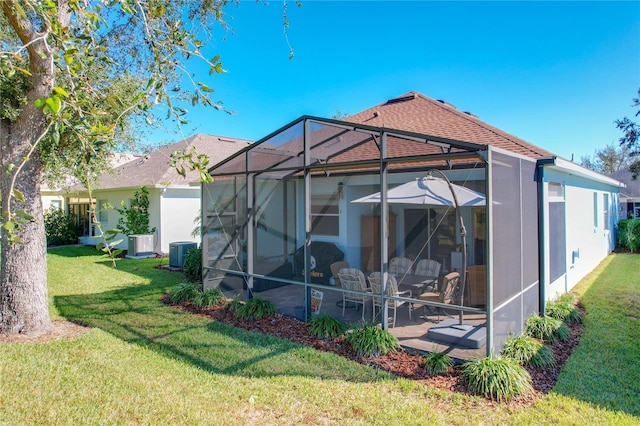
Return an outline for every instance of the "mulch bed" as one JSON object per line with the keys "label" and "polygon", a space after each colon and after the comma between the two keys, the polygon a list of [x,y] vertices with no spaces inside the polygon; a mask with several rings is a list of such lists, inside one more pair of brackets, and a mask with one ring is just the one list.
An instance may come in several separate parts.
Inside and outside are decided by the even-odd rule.
{"label": "mulch bed", "polygon": [[[416,351],[406,350],[378,357],[359,357],[345,341],[344,336],[327,341],[311,336],[309,324],[280,314],[273,315],[249,322],[236,318],[234,313],[220,305],[203,309],[199,309],[188,303],[174,306],[181,310],[208,317],[214,320],[250,331],[274,336],[324,351],[332,352],[351,360],[390,372],[396,376],[418,381],[428,386],[460,393],[470,393],[461,378],[460,369],[456,367],[441,375],[430,375],[422,366],[424,357]],[[487,400],[480,404],[487,406],[507,405],[515,407],[531,404],[552,389],[557,381],[560,370],[578,344],[583,328],[582,324],[570,325],[571,337],[565,342],[557,342],[551,346],[557,365],[552,369],[527,368],[532,378],[534,392],[507,402],[498,402]],[[171,304],[165,294],[162,299],[164,303]],[[585,314],[584,307],[578,303],[578,308]]]}

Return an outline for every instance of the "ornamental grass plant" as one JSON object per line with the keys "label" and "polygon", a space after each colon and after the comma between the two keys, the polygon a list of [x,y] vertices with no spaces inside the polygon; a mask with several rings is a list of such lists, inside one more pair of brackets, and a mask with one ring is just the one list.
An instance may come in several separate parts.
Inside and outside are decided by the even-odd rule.
{"label": "ornamental grass plant", "polygon": [[340,320],[326,313],[321,313],[317,315],[312,315],[310,322],[310,332],[316,337],[323,339],[333,339],[345,333],[346,329],[346,325]]}
{"label": "ornamental grass plant", "polygon": [[477,359],[466,362],[462,365],[462,377],[471,392],[497,401],[508,400],[529,393],[533,390],[529,373],[515,359],[503,356],[491,355],[491,356]]}
{"label": "ornamental grass plant", "polygon": [[400,345],[396,337],[387,331],[382,329],[376,325],[368,325],[364,324],[356,328],[350,333],[347,334],[347,341],[356,352],[358,356],[364,357],[371,356],[375,357],[386,354],[396,352],[400,349]]}

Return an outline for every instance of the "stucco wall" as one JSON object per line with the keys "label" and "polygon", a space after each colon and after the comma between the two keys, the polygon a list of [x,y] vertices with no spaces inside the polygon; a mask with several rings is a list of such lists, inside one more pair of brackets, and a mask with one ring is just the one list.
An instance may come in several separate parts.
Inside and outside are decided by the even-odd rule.
{"label": "stucco wall", "polygon": [[[548,187],[548,182],[558,182],[563,184],[564,190],[566,213],[565,223],[566,229],[566,274],[548,285],[546,293],[547,300],[551,300],[558,295],[568,291],[599,264],[615,247],[615,226],[618,220],[618,204],[619,196],[617,188],[556,170],[551,169],[545,171],[545,191]],[[609,194],[609,201],[608,206],[604,206],[604,194]],[[605,224],[605,208],[608,212],[608,224]],[[555,238],[552,234],[547,238]],[[548,204],[544,207],[548,210]]]}
{"label": "stucco wall", "polygon": [[195,187],[156,189],[158,195],[153,199],[158,201],[157,209],[159,217],[159,240],[156,250],[165,254],[169,254],[169,244],[173,242],[186,241],[194,241],[200,243],[200,238],[191,236],[193,229],[200,224],[196,219],[200,217],[201,191],[200,186]]}

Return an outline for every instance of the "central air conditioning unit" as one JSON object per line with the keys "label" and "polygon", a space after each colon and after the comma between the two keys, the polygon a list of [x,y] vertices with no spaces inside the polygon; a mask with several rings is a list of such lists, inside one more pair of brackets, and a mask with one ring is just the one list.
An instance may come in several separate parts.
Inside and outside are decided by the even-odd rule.
{"label": "central air conditioning unit", "polygon": [[154,256],[154,235],[150,234],[141,234],[137,235],[128,235],[128,250],[127,257],[145,257]]}
{"label": "central air conditioning unit", "polygon": [[181,268],[183,267],[185,258],[189,250],[197,248],[197,243],[193,242],[174,242],[169,244],[169,267]]}

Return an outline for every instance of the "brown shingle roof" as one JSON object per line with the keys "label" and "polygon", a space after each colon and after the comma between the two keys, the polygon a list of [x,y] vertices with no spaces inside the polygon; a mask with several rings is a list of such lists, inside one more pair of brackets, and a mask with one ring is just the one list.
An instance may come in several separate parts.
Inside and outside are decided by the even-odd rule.
{"label": "brown shingle roof", "polygon": [[[207,154],[210,159],[209,164],[216,164],[239,150],[248,146],[252,142],[247,140],[202,134],[197,134],[181,141],[161,148],[117,167],[112,173],[105,173],[99,179],[98,189],[108,189],[163,185],[187,185],[192,182],[198,182],[200,179],[198,171],[186,171],[186,177],[181,177],[170,163],[171,152],[189,150],[193,147],[198,154]],[[83,190],[82,186],[75,186],[72,190]]]}
{"label": "brown shingle roof", "polygon": [[442,101],[435,100],[415,91],[411,91],[399,97],[390,100],[344,119],[346,121],[374,126],[407,131],[473,143],[493,146],[535,159],[554,156],[550,152],[490,125],[482,121],[472,114],[460,111],[453,106]]}

